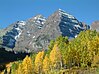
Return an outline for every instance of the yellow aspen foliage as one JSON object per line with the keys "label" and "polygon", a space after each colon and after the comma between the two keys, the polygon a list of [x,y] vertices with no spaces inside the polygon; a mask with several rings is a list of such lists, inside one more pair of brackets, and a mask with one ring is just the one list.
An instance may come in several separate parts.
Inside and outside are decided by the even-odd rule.
{"label": "yellow aspen foliage", "polygon": [[93,59],[93,63],[92,66],[99,66],[99,55],[95,55]]}
{"label": "yellow aspen foliage", "polygon": [[35,61],[35,72],[37,73],[41,73],[42,69],[43,59],[44,55],[44,51],[41,51],[43,52],[39,52],[36,56]]}
{"label": "yellow aspen foliage", "polygon": [[22,64],[19,64],[18,68],[16,72],[16,74],[23,74],[22,68]]}
{"label": "yellow aspen foliage", "polygon": [[22,70],[23,74],[33,74],[33,68],[32,61],[30,57],[26,56],[22,63]]}
{"label": "yellow aspen foliage", "polygon": [[7,64],[6,63],[7,73],[9,74],[11,70],[11,63]]}
{"label": "yellow aspen foliage", "polygon": [[46,74],[50,69],[50,61],[47,55],[46,55],[43,61],[43,70]]}
{"label": "yellow aspen foliage", "polygon": [[0,72],[0,74],[5,74],[4,71],[2,72]]}
{"label": "yellow aspen foliage", "polygon": [[96,36],[93,40],[88,42],[88,50],[95,55],[99,54],[99,36]]}
{"label": "yellow aspen foliage", "polygon": [[50,53],[50,58],[49,56],[51,63],[52,67],[56,68],[60,68],[60,67],[62,64],[61,58],[61,54],[57,46],[57,44],[55,44],[51,52]]}

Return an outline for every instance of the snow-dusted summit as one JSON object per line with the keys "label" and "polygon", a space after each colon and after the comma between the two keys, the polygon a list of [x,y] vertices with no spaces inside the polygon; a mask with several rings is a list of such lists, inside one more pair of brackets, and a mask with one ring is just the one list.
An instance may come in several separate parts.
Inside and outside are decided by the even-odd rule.
{"label": "snow-dusted summit", "polygon": [[7,31],[6,32],[4,36],[3,37],[3,46],[10,48],[15,52],[26,52],[28,53],[41,50],[41,49],[45,49],[46,50],[50,41],[50,40],[54,39],[59,36],[61,35],[63,36],[67,36],[69,39],[77,37],[77,36],[81,31],[89,29],[89,26],[79,21],[72,15],[68,13],[67,13],[63,10],[60,9],[58,10],[48,17],[47,19],[41,15],[38,15],[31,18],[25,21],[19,21],[15,23],[14,23],[7,28],[3,30]]}

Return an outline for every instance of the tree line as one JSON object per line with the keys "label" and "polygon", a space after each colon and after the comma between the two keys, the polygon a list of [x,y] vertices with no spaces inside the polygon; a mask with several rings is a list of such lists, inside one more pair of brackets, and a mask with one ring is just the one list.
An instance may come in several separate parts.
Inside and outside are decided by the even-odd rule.
{"label": "tree line", "polygon": [[26,56],[23,60],[17,61],[9,64],[7,68],[1,73],[4,74],[6,73],[11,74],[63,74],[62,70],[70,69],[76,67],[78,68],[99,67],[99,33],[96,32],[96,31],[86,30],[88,31],[83,31],[77,36],[78,37],[71,40],[68,40],[68,37],[59,36],[59,37],[54,40],[51,40],[47,51],[42,50],[42,51],[29,55],[31,56]]}

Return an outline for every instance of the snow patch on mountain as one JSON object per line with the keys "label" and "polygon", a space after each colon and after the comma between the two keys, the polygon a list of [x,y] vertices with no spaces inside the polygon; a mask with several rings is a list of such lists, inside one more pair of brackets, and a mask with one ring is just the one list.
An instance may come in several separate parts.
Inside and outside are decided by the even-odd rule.
{"label": "snow patch on mountain", "polygon": [[34,17],[35,21],[34,22],[38,24],[44,24],[46,21],[45,17],[42,16],[42,15],[38,15]]}
{"label": "snow patch on mountain", "polygon": [[18,21],[17,24],[14,25],[15,28],[13,29],[16,29],[18,33],[15,37],[15,40],[17,40],[20,36],[21,35],[23,26],[27,24],[26,23],[25,21]]}
{"label": "snow patch on mountain", "polygon": [[76,28],[85,29],[79,25],[74,25]]}
{"label": "snow patch on mountain", "polygon": [[10,25],[11,29],[12,30],[8,30],[6,34],[4,35],[3,39],[4,43],[3,41],[4,46],[6,46],[13,49],[15,52],[18,51],[27,52],[38,51],[40,49],[45,49],[45,50],[49,47],[47,47],[50,41],[51,40],[52,40],[61,35],[63,36],[67,36],[70,39],[77,37],[77,36],[80,32],[81,31],[85,30],[86,29],[87,29],[85,24],[85,26],[81,23],[73,16],[72,15],[67,13],[63,10],[60,9],[55,12],[55,13],[48,17],[48,19],[44,19],[46,18],[41,15],[38,15],[29,19],[25,21],[19,21],[13,24],[12,23],[13,27],[11,26]]}
{"label": "snow patch on mountain", "polygon": [[79,35],[75,35],[75,39],[77,36]]}
{"label": "snow patch on mountain", "polygon": [[67,16],[68,18],[75,19],[75,17],[65,12],[64,10],[60,9],[59,10],[59,15],[62,16],[60,15]]}
{"label": "snow patch on mountain", "polygon": [[25,21],[21,21],[17,23],[20,25],[25,25],[27,23]]}
{"label": "snow patch on mountain", "polygon": [[3,37],[3,45],[8,47],[13,48],[15,45],[15,43],[22,33],[22,31],[23,29],[26,24],[26,22],[24,21],[16,21],[18,22],[14,23],[12,29],[6,32],[6,33]]}

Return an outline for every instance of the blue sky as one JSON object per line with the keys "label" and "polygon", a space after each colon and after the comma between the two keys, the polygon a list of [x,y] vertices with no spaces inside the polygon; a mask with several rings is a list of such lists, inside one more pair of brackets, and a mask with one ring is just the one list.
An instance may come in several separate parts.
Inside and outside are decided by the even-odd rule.
{"label": "blue sky", "polygon": [[43,16],[47,17],[60,8],[64,10],[68,13],[72,14],[74,16],[80,21],[87,23],[89,26],[93,21],[98,20],[99,20],[99,0],[0,0],[0,28],[4,28],[13,23],[19,20],[25,20],[34,16],[38,14],[42,14]]}

